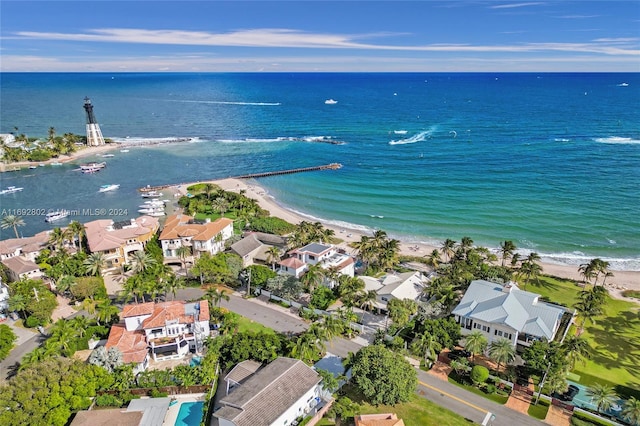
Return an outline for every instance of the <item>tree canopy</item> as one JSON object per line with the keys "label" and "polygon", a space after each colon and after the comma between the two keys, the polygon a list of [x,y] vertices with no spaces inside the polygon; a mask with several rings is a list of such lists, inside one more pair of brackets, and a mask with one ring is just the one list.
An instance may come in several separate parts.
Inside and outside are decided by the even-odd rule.
{"label": "tree canopy", "polygon": [[395,405],[396,403],[408,401],[410,397],[415,391],[417,384],[417,374],[413,368],[403,356],[388,349],[381,345],[372,345],[363,348],[355,354],[351,362],[352,368],[352,381],[372,404],[378,405],[380,404]]}

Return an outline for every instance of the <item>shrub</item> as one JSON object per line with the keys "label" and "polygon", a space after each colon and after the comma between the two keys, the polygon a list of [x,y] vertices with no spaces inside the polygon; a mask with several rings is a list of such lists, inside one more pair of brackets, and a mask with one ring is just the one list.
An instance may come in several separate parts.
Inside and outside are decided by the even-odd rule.
{"label": "shrub", "polygon": [[483,383],[487,380],[489,376],[489,372],[487,368],[483,366],[477,365],[472,368],[471,375],[471,379],[475,384],[479,384]]}
{"label": "shrub", "polygon": [[11,328],[5,324],[0,324],[0,361],[7,357],[9,353],[13,347],[17,337]]}
{"label": "shrub", "polygon": [[33,328],[42,325],[42,321],[38,318],[34,316],[30,316],[26,319],[25,324],[25,326],[29,328]]}
{"label": "shrub", "polygon": [[165,397],[169,395],[168,394],[167,392],[163,392],[156,388],[153,388],[150,393],[150,396],[153,398]]}
{"label": "shrub", "polygon": [[107,394],[102,394],[104,395],[100,395],[95,398],[95,403],[97,406],[104,407],[108,406],[113,407],[121,407],[124,403],[119,399],[116,396]]}
{"label": "shrub", "polygon": [[497,388],[496,387],[494,384],[488,384],[485,389],[486,393],[489,394],[493,394],[495,393]]}

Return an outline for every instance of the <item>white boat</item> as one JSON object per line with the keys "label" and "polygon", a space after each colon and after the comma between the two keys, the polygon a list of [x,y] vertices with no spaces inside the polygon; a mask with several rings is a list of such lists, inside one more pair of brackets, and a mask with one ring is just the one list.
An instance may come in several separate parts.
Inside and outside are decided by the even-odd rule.
{"label": "white boat", "polygon": [[37,166],[33,165],[28,167],[30,168],[28,169],[37,169]]}
{"label": "white boat", "polygon": [[99,162],[101,163],[95,162],[89,162],[91,163],[82,164],[80,165],[80,169],[84,171],[85,170],[96,169],[100,169],[106,167],[106,162]]}
{"label": "white boat", "polygon": [[328,99],[323,103],[328,104],[336,104],[339,102],[333,99]]}
{"label": "white boat", "polygon": [[105,158],[109,158],[114,157],[114,154],[103,154],[102,157]]}
{"label": "white boat", "polygon": [[154,213],[163,213],[164,216],[164,208],[141,208],[143,209],[138,209],[138,212],[144,214],[148,214],[150,215]]}
{"label": "white boat", "polygon": [[2,190],[0,190],[0,194],[7,194],[19,192],[23,190],[23,188],[22,187],[8,186],[6,189]]}
{"label": "white boat", "polygon": [[67,217],[71,213],[67,210],[62,209],[64,210],[58,210],[51,212],[47,213],[45,217],[45,222],[53,222]]}
{"label": "white boat", "polygon": [[408,131],[406,130],[394,130],[394,134],[402,135],[407,134]]}
{"label": "white boat", "polygon": [[64,163],[59,162],[55,161],[57,162],[52,162],[51,165],[54,166],[60,166]]}
{"label": "white boat", "polygon": [[127,149],[123,149],[119,151],[122,153],[127,153],[130,151]]}
{"label": "white boat", "polygon": [[621,83],[616,86],[620,87],[628,87],[629,85],[628,83],[624,82],[625,83]]}
{"label": "white boat", "polygon": [[109,184],[107,185],[102,185],[99,190],[99,192],[104,192],[116,190],[121,186],[118,184]]}
{"label": "white boat", "polygon": [[148,216],[157,217],[165,216],[166,215],[164,211],[154,211],[156,212],[147,213]]}
{"label": "white boat", "polygon": [[150,191],[146,192],[143,192],[141,196],[144,198],[158,198],[163,195],[162,194],[156,191]]}
{"label": "white boat", "polygon": [[150,201],[146,202],[139,206],[141,208],[163,208],[165,207],[165,203],[161,201],[157,200],[152,200],[154,201]]}
{"label": "white boat", "polygon": [[88,169],[84,169],[83,168],[82,173],[86,174],[90,174],[95,173],[101,170],[103,168],[90,168]]}

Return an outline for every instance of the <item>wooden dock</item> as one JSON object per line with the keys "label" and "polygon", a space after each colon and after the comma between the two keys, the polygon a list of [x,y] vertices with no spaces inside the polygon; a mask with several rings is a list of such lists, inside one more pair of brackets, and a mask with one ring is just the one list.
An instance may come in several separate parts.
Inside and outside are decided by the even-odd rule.
{"label": "wooden dock", "polygon": [[[231,179],[252,179],[273,176],[292,174],[312,171],[331,170],[336,170],[341,168],[343,164],[337,163],[332,163],[330,164],[301,168],[258,173],[249,174],[216,179],[214,180]],[[168,184],[156,186],[148,186],[139,188],[139,192],[149,192],[162,190],[173,186],[184,185],[190,185],[200,183],[205,181],[201,181],[199,182],[194,182],[178,184]]]}

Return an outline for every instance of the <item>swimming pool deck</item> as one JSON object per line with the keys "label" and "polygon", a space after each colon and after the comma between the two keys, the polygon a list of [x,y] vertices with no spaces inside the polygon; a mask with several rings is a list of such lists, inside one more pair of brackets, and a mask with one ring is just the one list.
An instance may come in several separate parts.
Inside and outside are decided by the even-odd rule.
{"label": "swimming pool deck", "polygon": [[165,416],[162,426],[174,426],[177,419],[180,407],[182,403],[186,402],[190,402],[205,401],[206,394],[202,393],[196,394],[188,394],[178,395],[172,396],[178,401],[175,405],[170,406]]}

